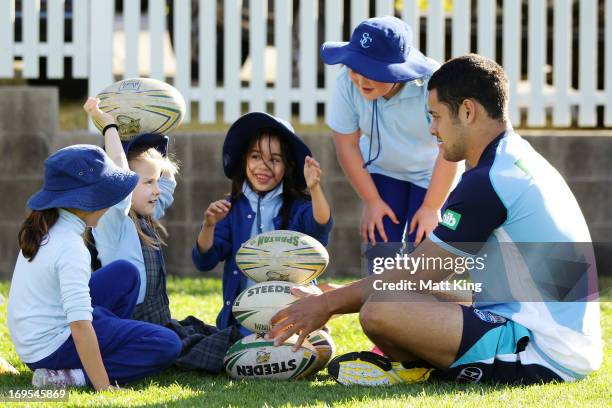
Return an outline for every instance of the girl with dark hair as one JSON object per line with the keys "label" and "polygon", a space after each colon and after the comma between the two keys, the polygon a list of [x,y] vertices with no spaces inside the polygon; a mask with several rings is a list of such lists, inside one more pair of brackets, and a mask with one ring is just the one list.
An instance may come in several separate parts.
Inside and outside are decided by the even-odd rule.
{"label": "girl with dark hair", "polygon": [[[202,228],[192,252],[193,263],[199,270],[206,271],[213,269],[220,261],[225,261],[223,276],[223,306],[217,320],[217,327],[224,328],[238,324],[231,314],[232,304],[240,292],[255,283],[240,273],[235,261],[235,255],[241,244],[259,233],[279,229],[293,230],[310,235],[326,246],[332,225],[331,210],[320,185],[321,170],[317,161],[312,158],[310,150],[295,133],[289,123],[262,112],[251,112],[238,119],[229,129],[223,147],[223,162],[225,175],[232,180],[232,190],[228,199],[222,199],[211,203],[206,210]],[[242,334],[248,334],[248,330],[240,326]]]}
{"label": "girl with dark hair", "polygon": [[[14,270],[8,301],[7,318],[9,332],[17,354],[34,373],[32,383],[35,387],[93,386],[96,390],[114,389],[114,384],[137,380],[153,374],[172,363],[181,352],[181,340],[171,330],[152,324],[130,320],[138,295],[140,280],[135,266],[123,260],[110,263],[92,274],[89,253],[82,237],[87,229],[95,226],[108,209],[129,196],[138,182],[138,176],[128,169],[125,155],[120,156],[118,166],[99,147],[91,145],[73,145],[60,150],[45,160],[44,186],[27,202],[31,212],[20,229],[18,239],[20,250]],[[116,128],[105,131],[109,138],[118,138]]]}

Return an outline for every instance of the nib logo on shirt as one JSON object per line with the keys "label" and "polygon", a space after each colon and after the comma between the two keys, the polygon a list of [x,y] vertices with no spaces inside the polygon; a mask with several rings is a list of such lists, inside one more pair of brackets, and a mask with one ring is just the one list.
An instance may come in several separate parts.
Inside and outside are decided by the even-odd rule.
{"label": "nib logo on shirt", "polygon": [[441,225],[442,225],[452,230],[456,230],[457,227],[461,218],[461,214],[460,214],[449,209],[447,209],[444,213],[442,217]]}

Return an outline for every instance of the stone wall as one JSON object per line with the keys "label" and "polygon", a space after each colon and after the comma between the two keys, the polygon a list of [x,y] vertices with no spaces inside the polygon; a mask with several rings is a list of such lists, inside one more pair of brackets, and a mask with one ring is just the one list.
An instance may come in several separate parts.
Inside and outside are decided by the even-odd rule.
{"label": "stone wall", "polygon": [[[102,144],[100,137],[84,132],[57,132],[57,91],[50,88],[0,88],[0,147],[2,154],[0,177],[0,279],[10,278],[18,250],[16,236],[26,212],[25,204],[29,196],[42,185],[43,160],[52,152],[67,145],[78,143]],[[565,177],[581,205],[596,246],[600,273],[610,274],[612,270],[612,219],[608,215],[612,202],[612,132],[594,131],[569,131],[521,132]],[[229,181],[224,178],[220,159],[223,134],[195,134],[177,133],[172,137],[171,150],[182,164],[173,206],[164,219],[170,235],[165,253],[169,272],[178,275],[192,275],[198,273],[191,263],[190,251],[200,227],[204,210],[210,201],[218,199],[230,191]],[[324,173],[323,186],[331,204],[335,222],[329,247],[331,262],[327,275],[356,275],[360,273],[360,247],[358,226],[361,210],[359,199],[346,180],[336,161],[334,148],[329,134],[310,134],[304,136],[314,155],[321,163]],[[220,266],[213,273],[220,273]]]}

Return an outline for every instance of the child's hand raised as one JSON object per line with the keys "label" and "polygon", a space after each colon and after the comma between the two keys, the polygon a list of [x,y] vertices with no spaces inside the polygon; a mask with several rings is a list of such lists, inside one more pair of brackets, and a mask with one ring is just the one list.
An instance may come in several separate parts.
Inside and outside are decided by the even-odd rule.
{"label": "child's hand raised", "polygon": [[92,119],[100,124],[104,127],[110,124],[115,124],[115,118],[111,115],[100,110],[98,105],[100,101],[98,98],[92,97],[88,97],[88,98],[83,107],[86,112],[91,115]]}
{"label": "child's hand raised", "polygon": [[318,162],[314,158],[307,156],[305,160],[304,169],[304,175],[306,182],[307,187],[311,190],[319,185],[320,181],[321,181],[322,171]]}
{"label": "child's hand raised", "polygon": [[205,213],[204,226],[209,227],[213,227],[227,215],[231,208],[231,203],[224,199],[210,203]]}

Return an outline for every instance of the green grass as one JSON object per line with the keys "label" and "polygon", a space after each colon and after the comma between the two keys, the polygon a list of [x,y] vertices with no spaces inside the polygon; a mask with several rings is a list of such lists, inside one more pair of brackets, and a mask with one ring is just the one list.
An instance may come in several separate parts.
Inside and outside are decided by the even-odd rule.
{"label": "green grass", "polygon": [[[75,406],[252,406],[342,406],[351,407],[462,406],[527,406],[548,407],[583,406],[602,407],[612,405],[610,390],[612,382],[612,297],[609,292],[601,304],[603,329],[606,351],[604,363],[600,370],[582,381],[569,384],[551,384],[521,387],[439,382],[378,388],[346,387],[338,385],[323,371],[312,379],[287,382],[259,381],[234,381],[222,375],[217,376],[171,369],[153,378],[134,384],[115,393],[96,393],[91,390],[71,389],[69,402],[53,403],[52,407]],[[168,284],[173,315],[178,318],[193,315],[207,322],[213,322],[221,301],[221,282],[217,279],[170,278]],[[29,387],[32,373],[19,360],[8,337],[6,325],[6,303],[0,306],[0,354],[17,367],[21,376],[0,376],[0,390]],[[356,316],[344,316],[329,322],[339,353],[370,348],[372,343],[361,333]],[[0,293],[6,300],[9,286],[8,282],[0,282]]]}

